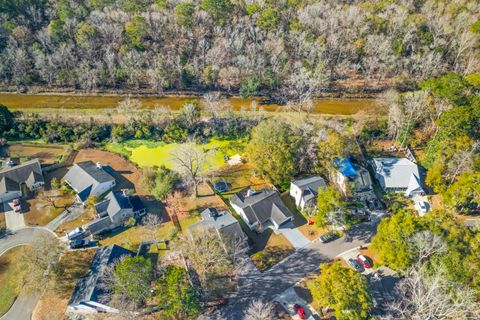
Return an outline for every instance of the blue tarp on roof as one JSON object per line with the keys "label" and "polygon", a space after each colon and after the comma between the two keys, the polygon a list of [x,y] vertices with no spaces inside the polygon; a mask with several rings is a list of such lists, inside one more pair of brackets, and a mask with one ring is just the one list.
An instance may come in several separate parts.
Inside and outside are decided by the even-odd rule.
{"label": "blue tarp on roof", "polygon": [[344,176],[351,177],[356,175],[356,171],[353,167],[351,163],[348,158],[345,158],[342,160],[338,158],[335,158],[334,161],[335,164],[339,170]]}

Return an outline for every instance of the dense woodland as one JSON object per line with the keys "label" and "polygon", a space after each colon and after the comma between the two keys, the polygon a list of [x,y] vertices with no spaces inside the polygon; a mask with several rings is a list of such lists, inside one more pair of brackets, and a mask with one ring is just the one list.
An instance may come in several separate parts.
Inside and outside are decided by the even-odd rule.
{"label": "dense woodland", "polygon": [[15,86],[38,85],[84,89],[151,89],[158,94],[166,90],[190,90],[213,89],[239,92],[245,97],[265,93],[284,99],[301,99],[303,95],[319,95],[326,90],[345,89],[353,91],[391,86],[412,87],[420,80],[450,72],[464,75],[480,71],[479,45],[480,33],[480,3],[474,0],[436,1],[387,0],[369,1],[343,0],[263,0],[198,0],[190,1],[168,0],[0,0],[0,75],[2,84]]}

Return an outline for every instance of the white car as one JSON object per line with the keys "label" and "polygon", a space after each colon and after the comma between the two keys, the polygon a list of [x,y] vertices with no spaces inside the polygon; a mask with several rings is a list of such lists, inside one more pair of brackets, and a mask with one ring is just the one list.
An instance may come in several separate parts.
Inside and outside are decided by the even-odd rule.
{"label": "white car", "polygon": [[417,210],[420,214],[424,214],[428,212],[428,206],[426,202],[422,201],[415,201],[415,206]]}

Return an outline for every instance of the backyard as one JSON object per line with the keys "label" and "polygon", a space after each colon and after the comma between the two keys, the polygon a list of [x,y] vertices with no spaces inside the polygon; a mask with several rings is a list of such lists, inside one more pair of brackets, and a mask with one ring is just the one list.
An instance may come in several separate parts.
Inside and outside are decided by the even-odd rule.
{"label": "backyard", "polygon": [[55,163],[66,160],[72,151],[67,145],[53,144],[32,143],[28,142],[20,142],[18,143],[12,143],[5,147],[1,147],[4,149],[0,152],[0,156],[7,157],[18,157],[23,162],[32,159],[38,158],[41,163],[45,165]]}
{"label": "backyard", "polygon": [[[118,153],[126,157],[140,167],[151,166],[159,166],[163,165],[169,168],[174,168],[175,164],[173,159],[173,155],[176,149],[182,146],[183,144],[146,141],[142,140],[131,140],[124,143],[110,143],[105,146],[107,150]],[[205,144],[197,144],[197,147],[204,152],[211,152],[212,154],[209,158],[207,164],[208,169],[215,170],[225,165],[224,156],[232,156],[238,154],[242,154],[245,146],[245,142],[236,140],[219,140],[213,139]]]}
{"label": "backyard", "polygon": [[6,313],[17,297],[21,290],[21,279],[23,278],[24,270],[22,267],[21,257],[31,251],[31,248],[27,246],[19,246],[21,247],[16,247],[8,251],[0,257],[0,316]]}

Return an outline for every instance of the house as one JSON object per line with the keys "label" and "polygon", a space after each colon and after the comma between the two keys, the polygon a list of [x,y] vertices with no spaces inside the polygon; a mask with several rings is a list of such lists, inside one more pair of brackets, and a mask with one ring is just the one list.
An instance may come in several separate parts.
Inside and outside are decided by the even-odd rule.
{"label": "house", "polygon": [[425,191],[420,180],[418,165],[406,158],[374,158],[373,161],[376,177],[384,191],[389,192],[405,192],[405,195],[409,197],[413,197],[417,195],[421,195],[425,194]]}
{"label": "house", "polygon": [[261,232],[266,228],[270,227],[277,230],[282,225],[293,220],[293,215],[282,201],[278,192],[274,190],[264,189],[257,191],[250,189],[245,189],[234,195],[230,200],[232,207],[243,219],[251,230],[256,230],[257,232]]}
{"label": "house", "polygon": [[296,206],[302,210],[315,207],[319,188],[325,188],[326,184],[323,178],[319,176],[313,176],[298,180],[292,182],[290,186],[290,196],[294,198]]}
{"label": "house", "polygon": [[76,163],[71,167],[63,179],[77,194],[77,198],[81,203],[85,204],[89,196],[100,196],[113,188],[116,184],[115,179],[108,173],[104,170],[100,164],[96,164],[91,161]]}
{"label": "house", "polygon": [[108,291],[102,279],[102,274],[105,267],[114,262],[120,259],[124,256],[135,256],[134,252],[131,251],[116,245],[110,245],[112,246],[101,247],[96,251],[89,269],[84,277],[78,282],[68,303],[67,311],[81,313],[93,313],[100,312],[119,313],[118,309],[109,306],[106,298]]}
{"label": "house", "polygon": [[130,217],[136,217],[144,215],[146,213],[146,209],[142,202],[138,196],[130,196],[124,191],[112,191],[107,194],[103,200],[95,205],[95,210],[97,214],[97,219],[84,226],[93,235],[98,234],[104,231],[113,229],[121,225]]}
{"label": "house", "polygon": [[205,229],[210,229],[214,230],[222,240],[232,240],[245,241],[247,236],[244,233],[238,220],[234,218],[232,214],[227,211],[223,211],[219,212],[213,208],[208,208],[201,212],[202,221],[188,227],[189,231],[193,231],[198,228]]}
{"label": "house", "polygon": [[0,203],[4,203],[19,197],[26,196],[28,192],[36,190],[40,188],[44,185],[44,179],[40,163],[38,159],[34,159],[12,167],[0,171]]}
{"label": "house", "polygon": [[373,190],[372,183],[368,170],[356,164],[352,164],[348,158],[341,160],[336,158],[334,162],[338,169],[335,180],[336,183],[345,195],[351,192],[356,195],[360,195],[371,192]]}

